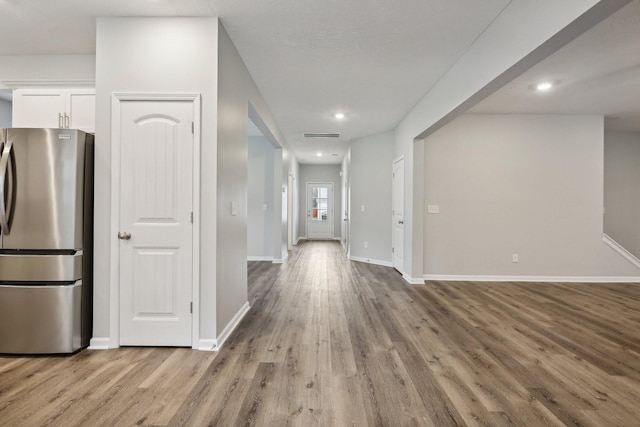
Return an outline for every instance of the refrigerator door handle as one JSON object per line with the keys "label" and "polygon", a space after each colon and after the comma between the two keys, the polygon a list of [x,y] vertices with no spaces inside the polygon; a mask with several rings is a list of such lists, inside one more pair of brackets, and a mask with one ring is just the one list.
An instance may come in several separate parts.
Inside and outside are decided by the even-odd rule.
{"label": "refrigerator door handle", "polygon": [[0,159],[0,227],[2,230],[2,234],[9,235],[8,218],[8,213],[7,204],[5,201],[6,196],[5,193],[5,185],[7,173],[9,166],[10,157],[13,141],[8,140],[4,145]]}

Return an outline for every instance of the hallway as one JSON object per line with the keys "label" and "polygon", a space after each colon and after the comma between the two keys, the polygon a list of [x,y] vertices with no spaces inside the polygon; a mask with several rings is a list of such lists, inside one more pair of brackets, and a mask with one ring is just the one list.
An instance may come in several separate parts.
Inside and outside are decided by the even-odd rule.
{"label": "hallway", "polygon": [[0,358],[0,425],[139,425],[296,426],[505,425],[530,426],[565,425],[633,425],[640,415],[640,286],[636,284],[599,284],[430,282],[426,285],[408,285],[394,269],[347,261],[339,242],[328,241],[300,242],[283,265],[260,262],[249,263],[249,297],[252,308],[218,354],[171,348],[125,348],[103,351],[84,351],[71,357]]}

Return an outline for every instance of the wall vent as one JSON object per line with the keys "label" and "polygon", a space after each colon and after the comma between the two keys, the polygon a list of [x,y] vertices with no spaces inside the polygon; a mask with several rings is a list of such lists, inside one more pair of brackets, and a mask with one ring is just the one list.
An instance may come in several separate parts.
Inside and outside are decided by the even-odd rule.
{"label": "wall vent", "polygon": [[302,135],[306,138],[340,138],[341,134],[339,133],[333,133],[317,132],[313,133],[305,133]]}

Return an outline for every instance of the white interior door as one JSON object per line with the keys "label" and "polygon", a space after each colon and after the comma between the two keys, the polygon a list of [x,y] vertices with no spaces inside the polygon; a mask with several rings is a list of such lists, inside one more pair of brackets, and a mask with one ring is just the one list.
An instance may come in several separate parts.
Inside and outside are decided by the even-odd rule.
{"label": "white interior door", "polygon": [[392,198],[393,244],[392,255],[394,268],[404,274],[403,261],[404,235],[404,157],[393,163],[393,173],[392,178],[393,182],[392,189],[393,193]]}
{"label": "white interior door", "polygon": [[328,239],[333,238],[333,183],[307,183],[307,239]]}
{"label": "white interior door", "polygon": [[192,259],[193,153],[193,139],[192,127],[194,104],[190,101],[124,101],[121,106],[120,151],[120,258],[120,345],[191,346]]}
{"label": "white interior door", "polygon": [[287,187],[288,187],[287,223],[287,247],[289,251],[293,249],[293,195],[293,176],[289,173]]}

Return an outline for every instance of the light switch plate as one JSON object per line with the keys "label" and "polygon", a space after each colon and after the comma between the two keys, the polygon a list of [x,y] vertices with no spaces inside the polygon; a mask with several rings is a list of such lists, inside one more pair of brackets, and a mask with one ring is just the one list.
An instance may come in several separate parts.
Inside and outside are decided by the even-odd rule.
{"label": "light switch plate", "polygon": [[430,214],[438,214],[439,212],[439,205],[428,205],[427,208],[427,213]]}

